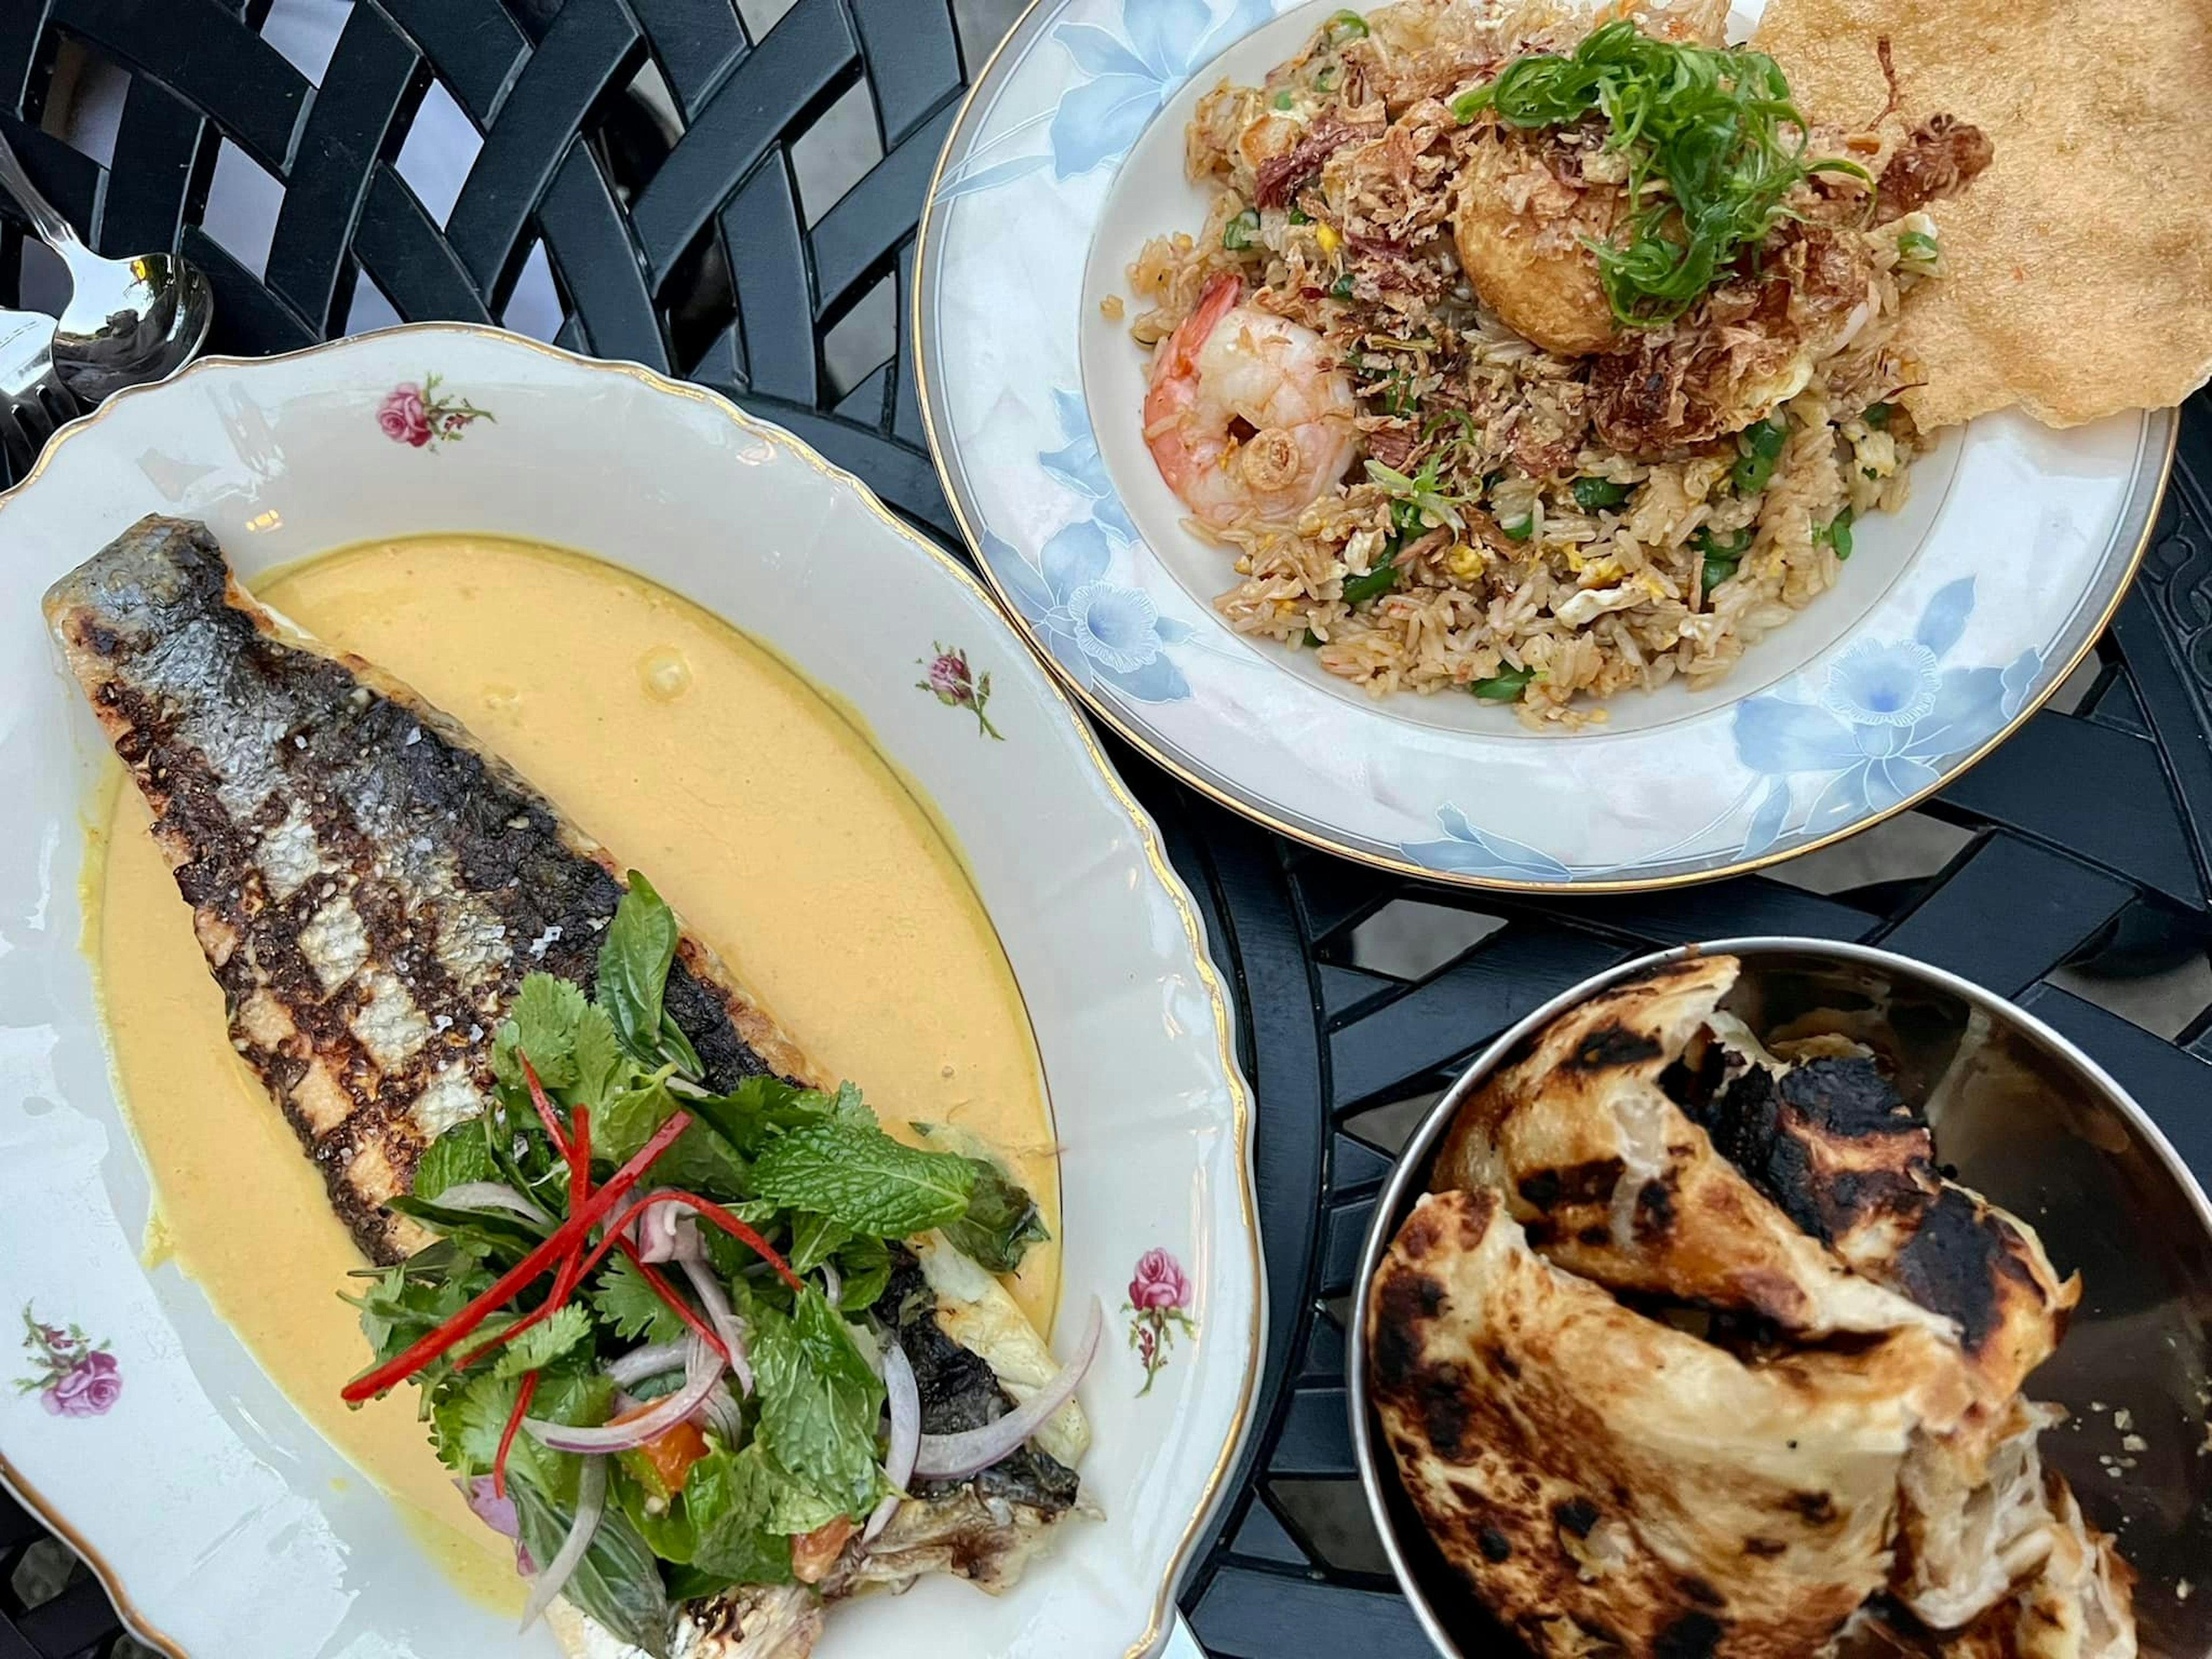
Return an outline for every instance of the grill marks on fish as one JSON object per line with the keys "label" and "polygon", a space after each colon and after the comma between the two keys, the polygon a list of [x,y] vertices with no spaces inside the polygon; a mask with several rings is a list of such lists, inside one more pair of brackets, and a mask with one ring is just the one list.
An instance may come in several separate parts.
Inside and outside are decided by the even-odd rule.
{"label": "grill marks on fish", "polygon": [[[263,1079],[324,1175],[335,1208],[368,1255],[389,1262],[424,1241],[422,1229],[380,1208],[408,1184],[422,1149],[444,1128],[483,1112],[489,1098],[492,1037],[524,973],[541,969],[590,986],[601,935],[623,891],[612,860],[531,786],[454,722],[366,664],[290,635],[234,585],[218,545],[203,525],[149,516],[49,591],[46,611],[72,671],[155,815],[154,831],[194,913],[197,934],[226,999],[233,1045]],[[667,984],[666,1006],[720,1089],[769,1070],[811,1083],[796,1047],[736,990],[710,951],[686,934]]]}

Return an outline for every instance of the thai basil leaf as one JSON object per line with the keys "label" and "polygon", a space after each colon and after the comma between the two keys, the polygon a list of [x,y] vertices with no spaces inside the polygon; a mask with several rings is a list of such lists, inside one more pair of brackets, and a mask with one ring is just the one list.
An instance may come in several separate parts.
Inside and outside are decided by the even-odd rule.
{"label": "thai basil leaf", "polygon": [[[659,1659],[665,1659],[670,1649],[672,1609],[656,1557],[619,1503],[609,1503],[579,1567],[564,1586],[562,1594],[617,1638]],[[574,1523],[573,1507],[554,1501],[526,1478],[509,1480],[523,1543],[539,1563],[552,1561]]]}

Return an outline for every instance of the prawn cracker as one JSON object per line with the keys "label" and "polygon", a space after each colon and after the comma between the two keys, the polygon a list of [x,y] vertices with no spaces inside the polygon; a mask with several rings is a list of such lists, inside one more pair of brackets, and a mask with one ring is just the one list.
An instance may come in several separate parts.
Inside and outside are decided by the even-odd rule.
{"label": "prawn cracker", "polygon": [[1860,131],[1889,100],[1876,42],[1890,40],[1900,102],[1883,136],[1944,110],[1981,128],[1995,145],[1991,166],[1956,197],[1932,204],[1946,275],[1917,290],[1904,308],[1895,345],[1926,383],[1902,398],[1921,428],[1936,428],[2016,404],[2049,426],[2073,426],[2121,410],[2177,404],[2212,373],[2212,0],[1772,0],[1753,40],[1784,69],[1798,106],[1814,121]]}

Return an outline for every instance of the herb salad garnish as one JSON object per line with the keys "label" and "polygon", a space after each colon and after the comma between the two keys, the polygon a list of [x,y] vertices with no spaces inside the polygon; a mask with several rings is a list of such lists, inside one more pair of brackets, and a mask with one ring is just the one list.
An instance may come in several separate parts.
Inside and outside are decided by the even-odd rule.
{"label": "herb salad garnish", "polygon": [[[860,1528],[883,1526],[915,1475],[951,1478],[1003,1452],[968,1435],[921,1436],[911,1367],[870,1311],[886,1290],[900,1241],[933,1229],[993,1272],[1011,1272],[1045,1232],[1031,1198],[990,1158],[894,1140],[850,1085],[823,1093],[763,1075],[719,1093],[662,1000],[679,933],[673,915],[635,872],[602,940],[594,994],[545,973],[524,979],[491,1049],[495,1097],[482,1116],[445,1131],[422,1155],[411,1193],[389,1204],[439,1237],[402,1264],[360,1274],[372,1282],[352,1301],[377,1362],[343,1391],[356,1404],[413,1380],[435,1449],[484,1518],[516,1538],[537,1571],[529,1617],[563,1593],[624,1641],[665,1654],[675,1603],[736,1586],[817,1582]],[[1040,1414],[1026,1407],[1000,1420],[1009,1434]],[[1064,1370],[1063,1401],[1084,1360]]]}
{"label": "herb salad garnish", "polygon": [[1624,18],[1595,29],[1571,54],[1529,54],[1509,63],[1493,80],[1451,100],[1452,113],[1464,124],[1487,109],[1509,125],[1528,131],[1573,126],[1595,113],[1607,122],[1607,149],[1624,155],[1629,170],[1621,191],[1632,207],[1610,240],[1591,242],[1605,293],[1617,321],[1630,326],[1654,326],[1683,314],[1742,252],[1756,249],[1776,224],[1792,216],[1785,198],[1810,175],[1832,171],[1869,180],[1865,169],[1844,159],[1807,160],[1808,132],[1774,59],[1748,49],[1718,49],[1654,39]]}

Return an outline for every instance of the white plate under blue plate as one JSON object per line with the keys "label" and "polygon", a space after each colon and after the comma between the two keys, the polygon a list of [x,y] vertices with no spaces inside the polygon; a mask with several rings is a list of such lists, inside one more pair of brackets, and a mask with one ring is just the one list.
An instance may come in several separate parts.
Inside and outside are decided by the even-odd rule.
{"label": "white plate under blue plate", "polygon": [[[978,586],[845,473],[720,398],[631,365],[595,362],[489,329],[421,325],[263,360],[209,359],[167,385],[123,394],[53,444],[33,477],[0,504],[0,1480],[79,1547],[142,1635],[179,1659],[551,1659],[555,1642],[471,1602],[420,1553],[390,1505],[313,1431],[176,1267],[141,1261],[149,1184],[112,1089],[82,934],[82,814],[107,748],[46,637],[37,599],[48,583],[150,510],[204,519],[244,579],[325,548],[413,533],[479,532],[575,545],[639,572],[731,618],[841,701],[953,833],[1004,947],[1032,1024],[1061,1154],[1062,1315],[1097,1297],[1115,1314],[1113,1338],[1082,1390],[1095,1438],[1081,1472],[1107,1518],[1070,1527],[1015,1589],[996,1598],[945,1578],[837,1610],[818,1659],[892,1651],[921,1659],[1152,1654],[1169,1638],[1171,1589],[1246,1425],[1264,1323],[1245,1092],[1231,1057],[1230,1022],[1190,899],[1082,720]],[[990,742],[968,708],[942,706],[915,665],[956,647],[989,683]],[[433,372],[447,396],[493,417],[434,447],[420,410]]]}
{"label": "white plate under blue plate", "polygon": [[2174,412],[2130,414],[2060,433],[2005,413],[1951,433],[1914,467],[1912,500],[1901,514],[1863,520],[1838,586],[1747,653],[1728,680],[1699,693],[1680,684],[1613,698],[1605,730],[1573,736],[1531,733],[1509,711],[1452,695],[1374,699],[1297,653],[1235,634],[1208,602],[1233,581],[1226,555],[1193,537],[1140,441],[1145,356],[1099,309],[1148,235],[1201,226],[1206,196],[1183,176],[1183,127],[1198,97],[1224,77],[1257,82],[1337,6],[1330,0],[1037,0],[986,69],[949,137],[923,228],[915,303],[923,411],[948,494],[987,574],[1037,647],[1098,715],[1189,783],[1274,828],[1356,858],[1469,885],[1603,890],[1698,880],[1794,855],[1899,811],[1978,758],[2050,695],[2094,642],[2139,561],[2172,459]]}

